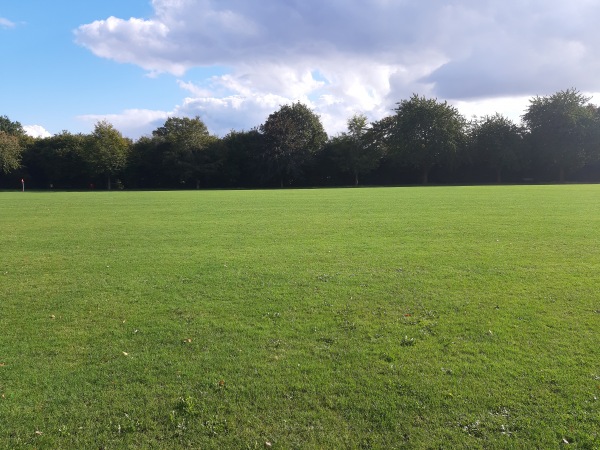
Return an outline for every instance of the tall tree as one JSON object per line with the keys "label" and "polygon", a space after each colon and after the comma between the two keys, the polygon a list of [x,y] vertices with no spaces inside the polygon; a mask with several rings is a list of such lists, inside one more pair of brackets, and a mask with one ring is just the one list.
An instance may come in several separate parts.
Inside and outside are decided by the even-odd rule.
{"label": "tall tree", "polygon": [[130,141],[122,136],[120,132],[114,128],[114,126],[106,121],[100,121],[96,125],[91,135],[89,136],[87,157],[93,172],[96,175],[105,177],[107,182],[107,189],[111,191],[112,183],[112,177],[124,168],[127,162],[130,146]]}
{"label": "tall tree", "polygon": [[220,163],[218,152],[216,146],[217,138],[211,135],[203,121],[198,116],[194,118],[182,118],[174,117],[168,118],[164,124],[153,132],[153,138],[162,150],[163,159],[162,164],[172,179],[176,179],[181,185],[193,181],[198,189],[202,180],[215,173]]}
{"label": "tall tree", "polygon": [[382,154],[382,148],[368,138],[370,130],[366,115],[358,114],[351,117],[347,122],[348,132],[343,133],[331,139],[329,144],[332,158],[341,171],[352,175],[356,187],[359,183],[359,175],[364,175],[377,168],[380,162]]}
{"label": "tall tree", "polygon": [[269,116],[264,124],[260,126],[260,132],[264,135],[265,147],[265,156],[270,166],[279,180],[280,186],[283,187],[285,183],[290,184],[295,180],[301,177],[305,166],[323,146],[327,140],[327,135],[318,116],[304,104],[298,102],[291,105],[285,105]]}
{"label": "tall tree", "polygon": [[564,182],[568,173],[581,167],[591,160],[598,158],[598,126],[599,122],[595,107],[589,104],[590,99],[575,89],[568,89],[549,96],[532,98],[526,112],[522,117],[529,131],[531,143],[539,161],[554,168],[558,171],[558,178],[560,182]]}
{"label": "tall tree", "polygon": [[392,145],[399,153],[402,160],[407,164],[420,170],[423,184],[428,184],[430,170],[437,165],[454,162],[465,141],[465,120],[456,109],[445,101],[441,103],[435,99],[428,99],[414,94],[410,99],[401,101],[396,108],[390,136],[392,140]]}
{"label": "tall tree", "polygon": [[480,164],[494,170],[496,175],[496,183],[502,183],[502,170],[517,167],[521,159],[521,154],[523,138],[523,130],[517,125],[509,119],[499,114],[492,116],[486,116],[476,121],[471,130],[471,140],[472,148],[475,153],[475,160]]}

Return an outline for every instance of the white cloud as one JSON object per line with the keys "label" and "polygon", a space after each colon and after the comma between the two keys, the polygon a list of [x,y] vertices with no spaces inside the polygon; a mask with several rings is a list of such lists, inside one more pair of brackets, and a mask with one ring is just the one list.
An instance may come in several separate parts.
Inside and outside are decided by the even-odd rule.
{"label": "white cloud", "polygon": [[169,116],[174,114],[170,112],[142,109],[129,109],[120,113],[112,114],[92,114],[79,116],[78,119],[92,126],[98,122],[105,120],[110,123],[125,136],[133,138],[151,134],[152,131],[164,123]]}
{"label": "white cloud", "polygon": [[[113,17],[80,26],[75,32],[77,42],[99,56],[123,63],[133,63],[153,74],[168,73],[177,76],[179,85],[189,97],[173,108],[173,114],[201,115],[213,132],[257,126],[281,104],[298,100],[307,103],[319,114],[330,133],[341,132],[348,117],[357,112],[365,113],[372,121],[388,114],[398,101],[414,93],[446,99],[457,105],[465,115],[503,112],[510,117],[520,117],[530,96],[548,94],[574,86],[586,92],[600,92],[600,46],[600,28],[594,23],[600,15],[600,3],[590,0],[530,0],[526,2],[495,0],[456,0],[441,3],[420,1],[348,0],[285,2],[265,0],[152,0],[154,14],[148,19],[133,18],[126,20]],[[227,73],[206,80],[187,78],[188,70],[195,67],[227,67]],[[137,116],[125,113],[118,118]]]}
{"label": "white cloud", "polygon": [[530,97],[526,96],[517,96],[513,97],[508,97],[485,99],[480,99],[468,101],[455,101],[451,102],[466,119],[470,119],[474,117],[478,117],[491,116],[498,112],[512,121],[516,124],[520,124],[522,116],[529,104]]}
{"label": "white cloud", "polygon": [[166,24],[157,21],[132,18],[128,20],[124,20],[114,17],[109,17],[108,19],[96,21],[90,24],[83,25],[76,30],[76,41],[89,48],[97,56],[115,60],[122,63],[134,63],[151,72],[169,72],[182,75],[189,66],[183,62],[179,62],[168,57],[177,45],[169,37],[170,30]]}
{"label": "white cloud", "polygon": [[178,80],[179,87],[191,93],[196,97],[209,97],[213,95],[211,89],[202,88],[198,86],[191,82],[185,82],[181,80]]}
{"label": "white cloud", "polygon": [[15,23],[5,18],[1,17],[0,18],[0,28],[13,28],[17,25]]}
{"label": "white cloud", "polygon": [[185,116],[200,116],[207,125],[211,133],[222,136],[233,130],[247,130],[259,125],[274,111],[282,104],[289,103],[289,99],[270,94],[264,95],[258,95],[244,96],[235,95],[219,98],[214,97],[196,98],[186,98],[183,104],[177,108],[177,114]]}
{"label": "white cloud", "polygon": [[32,137],[39,137],[43,138],[52,136],[52,134],[46,130],[43,126],[37,125],[25,125],[27,126],[23,126],[23,128],[26,134]]}

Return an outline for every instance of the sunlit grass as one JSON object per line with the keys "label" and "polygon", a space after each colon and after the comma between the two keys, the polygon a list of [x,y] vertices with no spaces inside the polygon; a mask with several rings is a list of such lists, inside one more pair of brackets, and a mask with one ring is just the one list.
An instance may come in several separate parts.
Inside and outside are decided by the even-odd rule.
{"label": "sunlit grass", "polygon": [[206,192],[0,193],[0,448],[265,448],[555,448],[568,443],[583,449],[600,447],[600,186],[479,187]]}

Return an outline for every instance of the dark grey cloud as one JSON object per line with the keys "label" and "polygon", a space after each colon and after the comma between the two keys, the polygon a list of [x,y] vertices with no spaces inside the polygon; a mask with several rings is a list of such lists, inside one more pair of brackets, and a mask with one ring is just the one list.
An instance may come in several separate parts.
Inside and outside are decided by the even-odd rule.
{"label": "dark grey cloud", "polygon": [[492,8],[494,2],[488,2],[488,9],[479,9],[478,24],[471,24],[471,33],[455,33],[454,48],[446,48],[445,53],[450,56],[448,61],[420,81],[433,85],[435,94],[445,98],[462,99],[519,95],[547,94],[573,86],[590,91],[600,91],[600,81],[593,74],[597,72],[600,52],[595,44],[600,38],[600,34],[592,18],[600,15],[600,3],[588,1],[560,2],[509,2],[505,5]]}

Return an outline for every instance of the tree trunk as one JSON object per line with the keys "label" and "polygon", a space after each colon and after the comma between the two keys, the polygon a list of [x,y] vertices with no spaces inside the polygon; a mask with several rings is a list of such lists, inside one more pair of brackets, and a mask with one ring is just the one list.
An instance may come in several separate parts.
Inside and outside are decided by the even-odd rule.
{"label": "tree trunk", "polygon": [[561,166],[559,169],[559,182],[561,183],[565,183],[565,171],[564,167]]}
{"label": "tree trunk", "polygon": [[428,183],[428,177],[430,169],[429,167],[423,167],[422,174],[422,183],[423,185],[427,185]]}
{"label": "tree trunk", "polygon": [[280,187],[281,188],[285,187],[284,186],[283,175],[283,171],[280,163],[279,158],[276,158],[276,164],[277,174],[279,175]]}
{"label": "tree trunk", "polygon": [[355,178],[355,186],[358,186],[359,184],[358,172],[356,170],[354,174]]}
{"label": "tree trunk", "polygon": [[107,190],[111,191],[111,177],[112,176],[108,175],[107,180]]}

